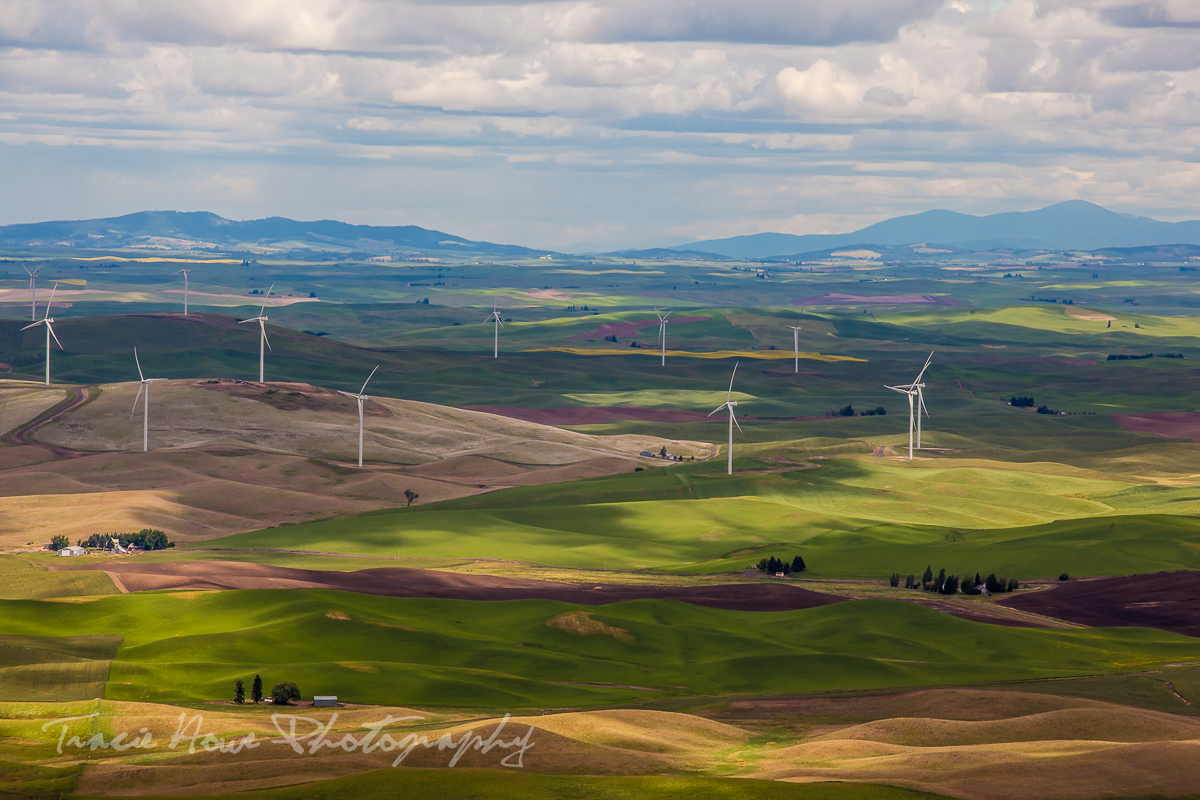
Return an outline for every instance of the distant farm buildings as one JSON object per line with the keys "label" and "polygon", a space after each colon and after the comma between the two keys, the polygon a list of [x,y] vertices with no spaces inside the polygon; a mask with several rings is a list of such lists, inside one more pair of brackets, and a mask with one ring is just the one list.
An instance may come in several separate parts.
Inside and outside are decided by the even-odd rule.
{"label": "distant farm buildings", "polygon": [[86,549],[80,546],[67,546],[59,549],[56,553],[60,556],[73,557],[86,555],[87,551]]}

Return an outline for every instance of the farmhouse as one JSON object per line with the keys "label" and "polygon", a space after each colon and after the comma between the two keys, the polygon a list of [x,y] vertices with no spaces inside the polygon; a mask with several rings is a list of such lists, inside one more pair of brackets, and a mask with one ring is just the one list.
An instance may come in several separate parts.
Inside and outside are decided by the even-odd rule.
{"label": "farmhouse", "polygon": [[65,556],[69,557],[85,555],[87,551],[85,548],[78,546],[68,546],[60,549],[56,552],[60,556]]}

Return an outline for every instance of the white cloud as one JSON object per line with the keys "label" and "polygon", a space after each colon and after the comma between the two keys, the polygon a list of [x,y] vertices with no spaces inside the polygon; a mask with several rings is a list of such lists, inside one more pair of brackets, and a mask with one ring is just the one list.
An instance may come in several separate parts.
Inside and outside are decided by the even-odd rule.
{"label": "white cloud", "polygon": [[[111,175],[112,153],[170,163],[196,197],[261,216],[299,207],[281,175],[319,165],[387,162],[392,177],[472,174],[471,193],[491,200],[481,212],[463,212],[461,193],[449,194],[442,209],[420,208],[426,222],[479,237],[516,182],[527,182],[552,208],[525,211],[556,224],[508,219],[504,238],[549,244],[565,229],[584,239],[605,236],[711,235],[714,225],[744,233],[785,224],[792,230],[861,222],[938,205],[982,212],[1021,208],[1076,197],[1170,218],[1187,217],[1194,204],[1200,131],[1200,10],[1192,0],[1016,0],[997,5],[985,0],[759,0],[549,0],[545,2],[411,2],[407,0],[39,0],[0,0],[0,143],[28,149],[51,145],[59,154],[35,176],[10,163],[0,168],[18,197],[41,193],[89,171]],[[47,216],[72,216],[106,202],[100,181],[94,200],[75,192],[46,200]],[[632,180],[660,201],[646,208],[626,201]],[[581,229],[570,216],[608,215]],[[0,214],[25,214],[29,205],[0,206]],[[310,216],[333,216],[335,209],[312,206]],[[350,181],[331,168],[325,181]]]}

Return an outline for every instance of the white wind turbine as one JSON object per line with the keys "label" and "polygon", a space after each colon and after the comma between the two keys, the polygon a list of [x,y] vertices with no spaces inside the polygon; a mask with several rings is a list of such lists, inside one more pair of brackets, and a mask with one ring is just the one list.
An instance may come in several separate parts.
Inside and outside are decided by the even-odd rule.
{"label": "white wind turbine", "polygon": [[187,269],[182,269],[172,274],[183,274],[185,283],[184,298],[184,316],[188,316],[188,298],[189,288],[188,273],[191,271]]}
{"label": "white wind turbine", "polygon": [[729,414],[728,461],[728,474],[732,476],[732,469],[733,455],[732,451],[733,439],[733,429],[736,424],[740,433],[741,431],[740,425],[736,421],[733,408],[737,405],[737,401],[733,401],[731,397],[733,383],[736,376],[736,370],[739,362],[735,362],[735,367],[732,375],[726,402],[714,409],[708,416],[710,417],[723,409],[727,409]]}
{"label": "white wind turbine", "polygon": [[[265,383],[264,376],[265,349],[270,347],[265,328],[265,322],[269,319],[265,314],[265,299],[260,312],[257,317],[241,320],[238,324],[243,324],[249,322],[257,321],[260,326],[260,360],[259,383]],[[268,299],[273,288],[273,283],[266,294]]]}
{"label": "white wind turbine", "polygon": [[38,320],[20,330],[27,330],[43,324],[46,329],[46,351],[45,382],[46,386],[50,384],[50,342],[51,336],[61,349],[64,349],[59,341],[53,331],[52,325],[55,320],[49,316],[52,304],[53,298],[57,288],[57,282],[54,287],[46,308],[46,314],[43,320]]}
{"label": "white wind turbine", "polygon": [[356,394],[340,390],[337,391],[344,395],[356,399],[358,408],[359,423],[358,454],[358,467],[363,468],[364,424],[364,403],[368,398],[365,391],[367,385],[379,367],[378,364],[372,371],[364,383],[360,392]]}
{"label": "white wind turbine", "polygon": [[138,392],[131,410],[131,421],[144,389],[145,391],[143,433],[143,451],[148,452],[148,413],[150,390],[150,384],[154,382],[164,381],[168,379],[146,378],[140,366],[140,360],[134,347],[135,361],[138,369],[140,382]]}
{"label": "white wind turbine", "polygon": [[655,312],[659,320],[659,338],[661,339],[662,351],[662,366],[665,366],[665,346],[666,326],[668,323],[668,318],[671,311],[666,312],[666,314],[660,314],[656,308]]}
{"label": "white wind turbine", "polygon": [[909,440],[908,444],[909,460],[913,458],[913,444],[914,422],[916,427],[917,435],[916,449],[920,449],[920,418],[922,411],[926,416],[930,416],[923,401],[923,392],[924,384],[920,381],[932,360],[932,351],[916,379],[911,384],[884,387],[907,396],[909,409]]}
{"label": "white wind turbine", "polygon": [[797,326],[789,326],[789,328],[793,330],[794,336],[795,366],[794,370],[798,375],[798,334],[802,327],[798,324]]}
{"label": "white wind turbine", "polygon": [[31,321],[36,321],[36,293],[35,286],[37,273],[43,265],[39,265],[31,273],[28,268],[22,265],[29,276],[30,280],[31,304]]}
{"label": "white wind turbine", "polygon": [[495,307],[491,315],[484,322],[493,321],[495,324],[494,358],[498,358],[498,330],[503,327],[501,317]]}

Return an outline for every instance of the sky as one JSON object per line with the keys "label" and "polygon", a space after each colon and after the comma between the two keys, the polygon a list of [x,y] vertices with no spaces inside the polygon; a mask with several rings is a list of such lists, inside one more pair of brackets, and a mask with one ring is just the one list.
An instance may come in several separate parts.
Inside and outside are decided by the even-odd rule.
{"label": "sky", "polygon": [[1200,0],[612,0],[520,2],[501,0],[0,0],[0,224],[113,216],[147,209],[208,210],[235,219],[280,216],[385,225],[415,224],[477,239],[563,249],[638,247],[768,231],[802,234],[847,232],[893,216],[941,208],[976,214],[1030,210],[1073,198],[1172,222],[1200,217]]}

